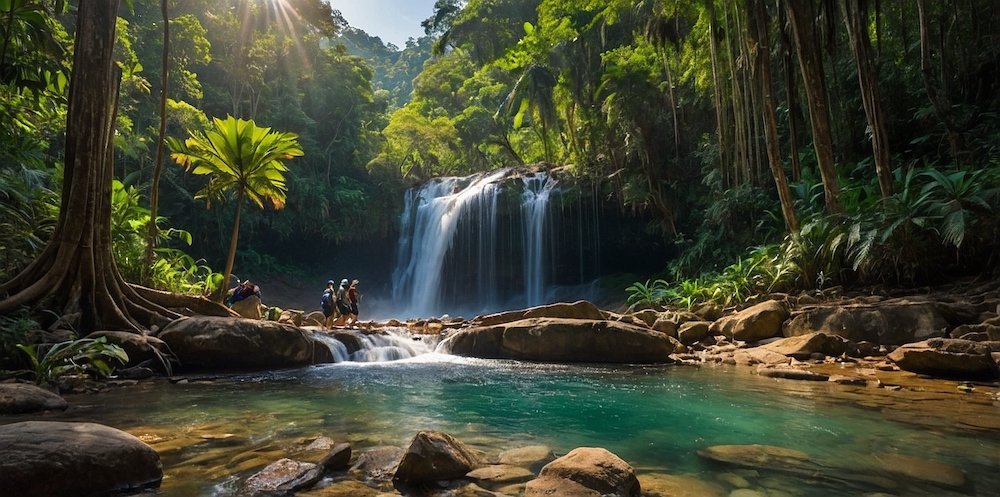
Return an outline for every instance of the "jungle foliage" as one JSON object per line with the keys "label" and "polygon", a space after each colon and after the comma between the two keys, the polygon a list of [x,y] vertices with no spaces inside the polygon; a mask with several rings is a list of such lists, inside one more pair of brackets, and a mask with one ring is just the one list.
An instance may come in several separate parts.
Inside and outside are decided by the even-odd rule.
{"label": "jungle foliage", "polygon": [[[633,303],[691,303],[711,298],[735,304],[757,293],[856,283],[913,284],[996,267],[1000,237],[1000,6],[980,0],[869,1],[865,0],[439,0],[423,25],[427,34],[399,49],[352,27],[319,0],[178,0],[171,2],[167,135],[178,141],[209,129],[213,119],[229,116],[297,136],[303,154],[287,167],[285,209],[244,212],[234,267],[256,265],[292,270],[271,247],[292,240],[318,245],[376,239],[394,233],[404,188],[428,178],[540,162],[571,166],[576,176],[623,210],[652,218],[648,231],[672,243],[680,255],[647,281],[628,288]],[[222,279],[208,268],[224,266],[238,205],[230,195],[210,211],[194,196],[211,183],[172,164],[164,168],[156,220],[145,211],[155,164],[163,41],[159,0],[134,0],[120,13],[116,59],[122,73],[115,137],[115,256],[126,278],[165,289],[208,293]],[[60,195],[74,3],[61,0],[0,0],[0,253],[0,279],[10,279],[40,252],[55,224]],[[157,245],[156,271],[141,267],[143,222],[161,225],[167,238]]]}

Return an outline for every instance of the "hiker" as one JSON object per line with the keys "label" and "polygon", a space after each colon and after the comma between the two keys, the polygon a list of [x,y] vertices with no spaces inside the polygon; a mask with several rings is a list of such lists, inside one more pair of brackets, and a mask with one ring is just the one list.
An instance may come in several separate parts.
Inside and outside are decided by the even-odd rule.
{"label": "hiker", "polygon": [[251,296],[257,296],[259,299],[261,295],[259,287],[251,283],[249,279],[247,279],[241,284],[229,290],[227,300],[228,307],[230,307],[235,303],[245,299]]}
{"label": "hiker", "polygon": [[325,319],[324,328],[330,330],[336,317],[336,308],[335,303],[336,297],[335,284],[334,280],[329,280],[321,299],[321,306]]}
{"label": "hiker", "polygon": [[359,280],[355,279],[351,283],[347,293],[349,307],[350,307],[348,320],[347,321],[347,325],[357,325],[359,310],[358,305],[360,301],[360,296],[356,290]]}
{"label": "hiker", "polygon": [[348,279],[343,279],[339,287],[336,292],[336,306],[338,313],[334,325],[342,327],[345,326],[346,321],[350,313],[350,307],[347,299],[347,295],[349,283]]}

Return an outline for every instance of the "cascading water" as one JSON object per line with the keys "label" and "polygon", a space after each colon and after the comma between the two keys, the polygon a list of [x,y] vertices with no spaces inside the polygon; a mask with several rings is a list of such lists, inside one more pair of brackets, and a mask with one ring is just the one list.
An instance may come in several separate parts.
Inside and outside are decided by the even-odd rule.
{"label": "cascading water", "polygon": [[[551,196],[561,193],[556,178],[546,172],[527,171],[523,168],[508,168],[466,177],[437,178],[419,188],[409,190],[406,195],[393,279],[394,317],[421,317],[486,313],[545,304],[555,298],[556,284],[586,286],[596,278],[596,253],[597,230],[579,228],[578,233],[587,232],[592,238],[586,241],[569,235],[574,230],[555,221],[561,220],[573,226],[581,222],[584,209],[577,206],[558,220],[549,207]],[[561,279],[555,276],[560,240],[569,250],[568,255],[560,258]],[[579,294],[574,298],[588,298],[591,294]]]}
{"label": "cascading water", "polygon": [[408,359],[433,352],[437,343],[437,336],[414,336],[404,331],[398,332],[390,330],[383,334],[366,334],[358,332],[353,332],[360,346],[359,350],[349,353],[346,345],[335,337],[322,333],[313,334],[317,339],[329,347],[334,356],[334,363],[349,362],[384,362]]}
{"label": "cascading water", "polygon": [[555,179],[545,174],[537,174],[522,178],[524,186],[521,209],[522,213],[523,225],[524,282],[527,306],[536,306],[546,303],[544,292],[546,280],[547,262],[545,255],[546,241],[545,223],[550,194],[557,184]]}
{"label": "cascading water", "polygon": [[[496,218],[489,210],[495,211],[495,196],[499,190],[496,181],[506,173],[504,169],[495,172],[467,178],[452,177],[436,179],[418,190],[409,189],[405,200],[396,267],[393,273],[393,297],[395,301],[405,303],[409,314],[416,315],[433,312],[439,308],[442,272],[446,255],[453,244],[456,232],[463,215],[470,206],[476,206],[480,216]],[[489,278],[488,272],[480,271],[478,276]],[[480,260],[488,260],[491,254],[483,254]]]}

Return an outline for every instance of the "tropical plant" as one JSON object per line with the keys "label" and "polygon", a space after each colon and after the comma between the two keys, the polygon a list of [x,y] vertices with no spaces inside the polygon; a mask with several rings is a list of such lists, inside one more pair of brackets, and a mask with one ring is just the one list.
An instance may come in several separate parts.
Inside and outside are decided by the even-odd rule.
{"label": "tropical plant", "polygon": [[662,279],[658,279],[654,281],[648,280],[644,283],[640,282],[635,282],[624,290],[630,294],[627,301],[631,306],[642,305],[658,305],[663,303],[667,295],[668,288],[668,283]]}
{"label": "tropical plant", "polygon": [[193,174],[210,176],[208,184],[195,195],[195,199],[205,199],[210,208],[212,200],[225,198],[226,194],[235,190],[236,202],[236,213],[223,281],[226,285],[232,272],[236,252],[242,206],[246,197],[260,208],[264,207],[264,200],[269,200],[277,210],[284,206],[286,189],[284,173],[289,170],[282,161],[303,155],[295,134],[284,132],[272,132],[270,128],[257,127],[253,120],[237,119],[230,116],[226,119],[214,119],[214,128],[205,132],[189,132],[190,137],[184,142],[171,138],[168,144],[173,152],[171,156]]}
{"label": "tropical plant", "polygon": [[36,384],[42,386],[50,386],[55,384],[59,378],[68,375],[86,375],[101,379],[110,376],[115,367],[113,360],[123,365],[129,361],[128,356],[120,346],[108,343],[105,336],[94,339],[86,338],[57,343],[47,348],[41,347],[32,347],[17,343],[18,348],[26,354],[30,362],[31,369],[26,372],[32,374]]}

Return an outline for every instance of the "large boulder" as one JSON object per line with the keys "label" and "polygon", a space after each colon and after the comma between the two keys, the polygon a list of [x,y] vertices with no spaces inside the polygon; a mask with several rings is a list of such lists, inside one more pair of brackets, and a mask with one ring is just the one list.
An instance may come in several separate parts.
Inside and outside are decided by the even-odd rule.
{"label": "large boulder", "polygon": [[305,366],[312,363],[316,344],[308,332],[296,327],[269,321],[216,317],[189,317],[173,321],[160,332],[158,337],[168,344],[185,369],[254,371]]}
{"label": "large boulder", "polygon": [[615,321],[566,319],[560,318],[538,318],[491,326],[473,327],[459,331],[445,340],[442,346],[449,347],[452,354],[484,358],[496,358],[551,362],[653,363],[667,363],[672,361],[669,357],[680,344],[675,339],[663,333],[646,328]]}
{"label": "large boulder", "polygon": [[50,496],[102,495],[159,486],[162,477],[162,468],[158,453],[137,438],[117,429],[93,423],[75,423],[44,421],[28,421],[0,426],[0,494],[15,496],[43,495]]}
{"label": "large boulder", "polygon": [[755,305],[736,313],[718,319],[710,326],[710,332],[715,335],[723,335],[734,340],[753,342],[773,337],[779,335],[782,330],[782,325],[789,315],[788,305],[783,301],[770,300],[765,302]]}
{"label": "large boulder", "polygon": [[573,450],[566,455],[555,460],[543,467],[538,478],[529,482],[525,490],[525,497],[549,495],[582,495],[630,497],[640,495],[640,485],[633,468],[614,454],[602,448],[581,447]]}
{"label": "large boulder", "polygon": [[847,344],[844,338],[819,332],[780,339],[758,348],[802,360],[807,359],[814,353],[818,353],[828,356],[839,356],[847,350]]}
{"label": "large boulder", "polygon": [[898,303],[872,305],[860,304],[841,306],[811,308],[794,313],[784,325],[782,331],[784,336],[789,337],[818,332],[840,336],[854,342],[864,341],[884,345],[899,345],[944,336],[949,327],[948,322],[942,314],[939,307],[930,303]]}
{"label": "large boulder", "polygon": [[420,431],[415,435],[406,449],[395,472],[394,481],[405,483],[422,483],[462,478],[468,473],[485,465],[485,454],[468,446],[446,433],[435,431]]}
{"label": "large boulder", "polygon": [[992,351],[988,344],[968,340],[936,338],[901,346],[888,355],[888,359],[895,363],[901,369],[915,373],[952,378],[981,378],[992,379],[998,377],[998,366],[991,353]]}
{"label": "large boulder", "polygon": [[53,410],[64,410],[68,409],[68,403],[62,397],[34,385],[19,383],[0,383],[0,414],[22,414]]}
{"label": "large boulder", "polygon": [[478,316],[472,319],[472,324],[480,326],[490,326],[518,321],[523,319],[548,317],[572,319],[601,320],[605,318],[600,309],[590,302],[581,300],[573,303],[555,303],[521,310]]}

